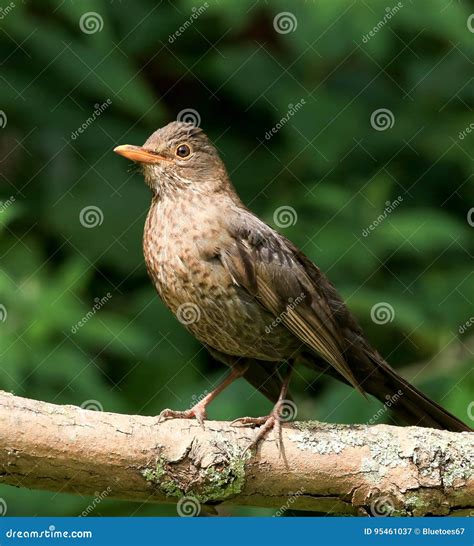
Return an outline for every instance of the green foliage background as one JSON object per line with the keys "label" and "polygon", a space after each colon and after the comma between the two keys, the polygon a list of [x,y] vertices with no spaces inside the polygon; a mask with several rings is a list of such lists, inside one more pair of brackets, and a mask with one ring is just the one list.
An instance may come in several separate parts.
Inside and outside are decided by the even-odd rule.
{"label": "green foliage background", "polygon": [[[473,315],[472,228],[467,215],[473,204],[472,180],[473,122],[472,58],[474,34],[468,29],[469,4],[437,0],[407,3],[368,40],[362,38],[385,17],[387,2],[340,1],[298,2],[210,1],[201,16],[171,43],[169,38],[192,15],[196,2],[61,1],[19,2],[0,19],[1,68],[0,107],[9,120],[0,131],[1,170],[0,175],[0,301],[8,314],[0,326],[0,387],[15,394],[61,404],[82,404],[93,399],[106,411],[156,415],[163,407],[186,408],[223,374],[158,299],[146,275],[141,248],[142,228],[151,197],[140,176],[110,150],[119,143],[141,144],[153,130],[171,121],[186,107],[199,111],[203,127],[219,148],[243,201],[271,225],[276,208],[289,205],[297,211],[298,222],[283,231],[329,275],[361,322],[373,344],[407,377],[467,422],[473,391],[473,329],[460,329]],[[335,382],[300,371],[293,384],[300,417],[343,422],[366,422],[379,407]],[[91,498],[1,487],[0,494],[7,502],[9,515],[77,515],[87,507]],[[267,413],[268,403],[241,381],[211,406],[210,417],[220,419]],[[93,515],[176,515],[175,508],[103,500]],[[393,321],[379,326],[369,318],[373,305],[387,301],[394,309]],[[80,31],[79,18],[89,10],[100,14],[103,30],[90,35]],[[103,223],[90,230],[78,221],[82,208],[93,205],[103,212]],[[394,126],[381,132],[370,126],[371,114],[380,107],[391,110]],[[297,19],[297,29],[284,35],[274,30],[274,16],[289,10]],[[366,238],[361,234],[399,194],[404,201]],[[264,136],[302,98],[305,104],[271,140]],[[92,114],[95,106],[110,99],[111,104],[77,139],[71,136]],[[74,334],[72,329],[107,292],[112,298]],[[233,514],[270,514],[261,510],[234,510]]]}

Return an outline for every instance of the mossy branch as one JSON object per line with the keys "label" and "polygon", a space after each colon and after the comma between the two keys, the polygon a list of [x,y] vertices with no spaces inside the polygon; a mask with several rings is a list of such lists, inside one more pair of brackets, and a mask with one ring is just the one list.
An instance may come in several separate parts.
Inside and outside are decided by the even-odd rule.
{"label": "mossy branch", "polygon": [[158,424],[155,418],[88,411],[77,407],[55,405],[22,398],[0,392],[0,483],[21,487],[93,495],[107,490],[107,497],[149,502],[178,503],[181,512],[196,513],[206,505],[247,505],[272,508],[280,514],[288,508],[346,515],[465,515],[474,513],[474,433],[455,433],[414,427],[330,425],[316,422],[285,424],[283,428],[283,456],[278,450],[272,435],[262,443],[257,452],[242,455],[255,433],[253,429],[232,427],[229,423],[208,421],[203,430],[196,421],[172,420]]}

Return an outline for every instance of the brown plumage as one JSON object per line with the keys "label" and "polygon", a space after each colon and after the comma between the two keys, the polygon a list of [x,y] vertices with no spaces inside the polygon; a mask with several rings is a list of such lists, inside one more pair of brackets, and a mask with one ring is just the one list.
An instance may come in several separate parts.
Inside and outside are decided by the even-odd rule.
{"label": "brown plumage", "polygon": [[332,375],[362,392],[371,394],[383,402],[400,391],[392,407],[407,423],[456,431],[470,430],[468,426],[427,397],[399,376],[367,342],[362,331],[333,286],[314,264],[288,240],[251,213],[240,201],[215,148],[200,129],[189,124],[174,122],[152,134],[142,147],[120,146],[114,151],[142,164],[144,177],[153,194],[152,203],[146,222],[144,236],[144,252],[147,269],[161,298],[195,337],[209,349],[213,356],[232,368],[232,372],[222,385],[193,408],[186,411],[164,410],[163,417],[196,417],[202,422],[207,404],[232,381],[241,375],[277,404],[269,417],[258,419],[243,418],[241,422],[263,424],[258,439],[274,426],[279,427],[279,410],[287,392],[289,377],[282,379],[276,370],[280,362],[289,362],[290,374],[293,362],[301,361],[307,366]]}

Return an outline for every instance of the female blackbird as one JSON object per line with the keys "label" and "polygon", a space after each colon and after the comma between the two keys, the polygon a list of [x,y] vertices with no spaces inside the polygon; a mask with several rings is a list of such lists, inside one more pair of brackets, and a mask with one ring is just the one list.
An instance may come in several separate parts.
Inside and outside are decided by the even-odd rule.
{"label": "female blackbird", "polygon": [[[470,428],[399,376],[370,344],[333,286],[315,265],[287,239],[255,216],[242,204],[229,179],[226,169],[215,148],[200,128],[188,123],[173,122],[152,134],[142,147],[126,145],[116,147],[114,152],[141,164],[145,180],[152,192],[152,202],[144,229],[144,255],[149,274],[162,300],[196,338],[206,346],[214,357],[231,367],[230,375],[214,390],[188,411],[163,410],[161,417],[197,418],[202,423],[206,417],[206,405],[237,378],[243,376],[276,404],[270,415],[260,418],[245,417],[236,421],[245,424],[261,425],[255,444],[273,427],[279,442],[281,408],[287,395],[289,381],[294,362],[298,361],[320,372],[327,373],[352,386],[364,394],[369,393],[384,403],[391,399],[391,408],[409,424],[467,432]],[[283,380],[277,370],[283,362],[288,363],[288,372]]]}

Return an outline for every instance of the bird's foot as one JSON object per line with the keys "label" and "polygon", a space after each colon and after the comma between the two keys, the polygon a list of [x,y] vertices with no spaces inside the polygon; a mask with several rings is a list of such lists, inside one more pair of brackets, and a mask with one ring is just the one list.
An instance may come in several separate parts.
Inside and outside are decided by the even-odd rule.
{"label": "bird's foot", "polygon": [[261,440],[263,440],[268,433],[273,430],[275,440],[279,451],[281,452],[281,423],[280,406],[278,403],[269,415],[262,417],[244,417],[233,420],[230,426],[244,426],[261,427],[253,441],[248,445],[244,452],[245,453],[249,450],[258,445]]}
{"label": "bird's foot", "polygon": [[158,417],[157,422],[159,423],[167,419],[173,419],[177,418],[186,419],[191,419],[195,418],[204,429],[204,421],[207,419],[206,406],[200,403],[197,403],[191,408],[187,410],[176,410],[166,409],[162,410]]}

